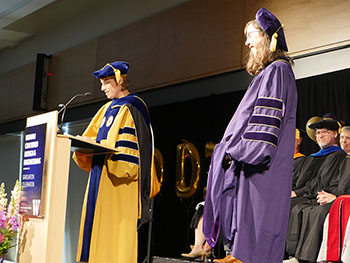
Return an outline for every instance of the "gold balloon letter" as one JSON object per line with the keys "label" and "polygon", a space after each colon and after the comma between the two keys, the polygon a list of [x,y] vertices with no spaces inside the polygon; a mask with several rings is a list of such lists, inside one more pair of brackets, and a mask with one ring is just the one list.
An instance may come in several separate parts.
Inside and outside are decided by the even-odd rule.
{"label": "gold balloon letter", "polygon": [[205,146],[205,156],[206,158],[210,158],[211,157],[216,144],[216,143],[211,142],[207,142]]}
{"label": "gold balloon letter", "polygon": [[[177,147],[176,168],[176,192],[178,197],[182,197],[187,198],[192,196],[196,193],[198,185],[200,172],[200,159],[198,151],[195,146],[191,143],[186,142],[178,145]],[[189,181],[189,185],[186,185],[185,162],[187,157],[191,163],[191,177]]]}
{"label": "gold balloon letter", "polygon": [[315,130],[308,127],[310,125],[321,120],[321,117],[315,116],[312,117],[307,121],[306,125],[305,129],[306,128],[307,135],[308,135],[310,139],[312,139],[315,143],[316,141]]}
{"label": "gold balloon letter", "polygon": [[162,185],[163,181],[164,173],[164,164],[163,157],[159,149],[155,148],[154,154],[155,158],[155,162],[156,172],[160,185]]}

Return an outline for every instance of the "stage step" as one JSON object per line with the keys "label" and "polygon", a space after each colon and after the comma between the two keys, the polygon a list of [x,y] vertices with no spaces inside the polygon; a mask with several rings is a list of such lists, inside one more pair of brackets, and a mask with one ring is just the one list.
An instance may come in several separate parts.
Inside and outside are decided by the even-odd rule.
{"label": "stage step", "polygon": [[183,258],[172,258],[160,257],[154,256],[152,259],[152,263],[208,263],[212,262],[211,259],[210,259],[204,260],[206,261],[200,259],[200,258],[192,260],[188,260]]}

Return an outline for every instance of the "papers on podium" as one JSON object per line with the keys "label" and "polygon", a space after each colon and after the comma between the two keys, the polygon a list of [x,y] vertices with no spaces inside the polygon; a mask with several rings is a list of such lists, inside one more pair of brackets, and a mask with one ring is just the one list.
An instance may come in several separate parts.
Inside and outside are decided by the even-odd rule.
{"label": "papers on podium", "polygon": [[101,154],[109,154],[117,152],[116,148],[109,147],[96,142],[90,141],[83,138],[66,134],[62,135],[56,135],[59,137],[67,138],[71,140],[71,151],[73,151],[81,153],[94,155]]}

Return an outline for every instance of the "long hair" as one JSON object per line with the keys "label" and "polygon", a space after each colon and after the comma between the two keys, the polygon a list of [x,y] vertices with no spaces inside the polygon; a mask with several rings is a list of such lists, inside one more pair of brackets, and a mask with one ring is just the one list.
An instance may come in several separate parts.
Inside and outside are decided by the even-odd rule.
{"label": "long hair", "polygon": [[245,35],[247,32],[247,27],[251,24],[256,28],[263,37],[262,41],[256,47],[256,55],[249,51],[247,62],[245,66],[248,73],[252,75],[258,75],[262,69],[268,64],[280,57],[284,57],[288,60],[290,64],[294,64],[292,60],[286,52],[277,47],[275,52],[270,51],[270,38],[261,28],[256,20],[252,20],[247,23],[244,30]]}

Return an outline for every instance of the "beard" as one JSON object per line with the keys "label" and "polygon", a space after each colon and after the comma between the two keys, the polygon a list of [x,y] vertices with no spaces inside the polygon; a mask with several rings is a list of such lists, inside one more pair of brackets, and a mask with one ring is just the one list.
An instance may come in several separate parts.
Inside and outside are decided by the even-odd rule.
{"label": "beard", "polygon": [[335,144],[335,143],[336,142],[327,140],[324,140],[316,142],[318,143],[318,144],[321,149],[325,149]]}

